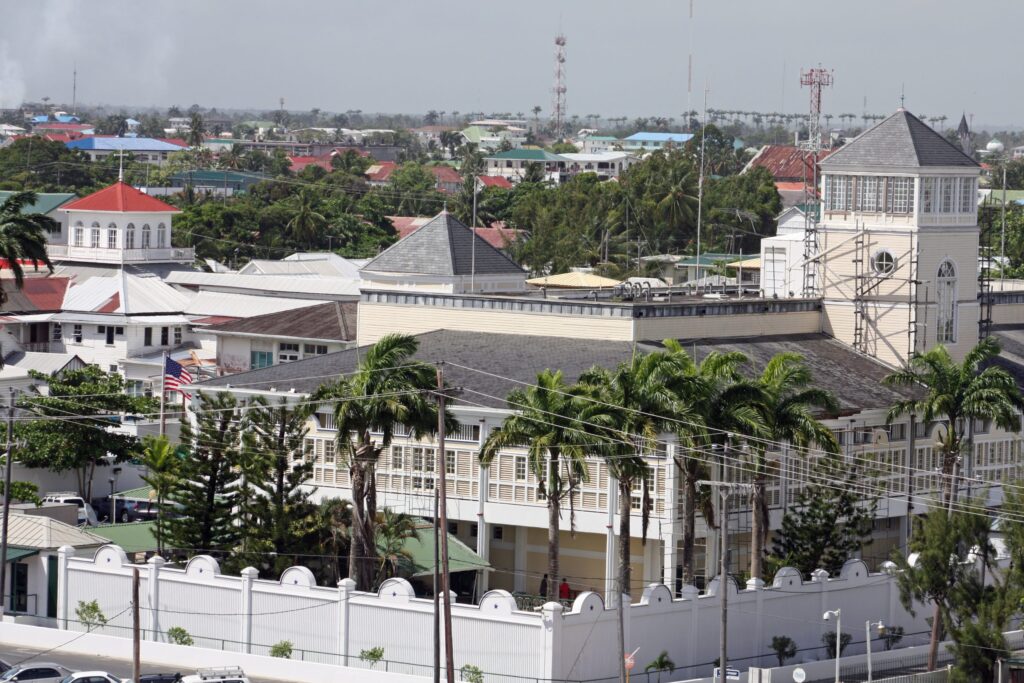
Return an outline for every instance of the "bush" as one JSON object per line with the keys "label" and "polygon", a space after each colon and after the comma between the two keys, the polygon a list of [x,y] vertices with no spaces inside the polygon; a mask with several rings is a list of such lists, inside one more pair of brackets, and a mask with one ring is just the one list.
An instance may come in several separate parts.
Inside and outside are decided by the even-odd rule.
{"label": "bush", "polygon": [[78,621],[86,626],[87,632],[99,627],[104,627],[107,623],[107,619],[100,608],[96,600],[86,602],[80,600],[75,611]]}
{"label": "bush", "polygon": [[[836,633],[832,630],[822,635],[821,640],[826,649],[829,658],[836,658],[836,653],[835,645],[836,637]],[[851,641],[852,637],[850,634],[843,632],[840,637],[839,655],[841,656],[843,652]]]}
{"label": "bush", "polygon": [[470,664],[466,664],[461,669],[462,680],[468,683],[484,683],[484,678],[482,670],[480,668]]}
{"label": "bush", "polygon": [[384,648],[380,646],[368,649],[365,649],[360,652],[359,659],[369,664],[370,668],[372,668],[383,658],[384,652]]}
{"label": "bush", "polygon": [[192,646],[194,643],[193,639],[187,631],[182,627],[175,626],[168,629],[166,634],[169,642],[177,645]]}
{"label": "bush", "polygon": [[885,650],[888,651],[894,647],[901,641],[904,634],[904,628],[901,626],[893,626],[891,627],[887,627],[881,637],[884,642]]}
{"label": "bush", "polygon": [[283,640],[272,646],[269,653],[271,657],[290,659],[293,651],[293,645],[291,641]]}
{"label": "bush", "polygon": [[771,643],[771,647],[775,653],[778,659],[780,667],[785,665],[785,661],[794,657],[797,651],[796,643],[789,636],[773,636]]}

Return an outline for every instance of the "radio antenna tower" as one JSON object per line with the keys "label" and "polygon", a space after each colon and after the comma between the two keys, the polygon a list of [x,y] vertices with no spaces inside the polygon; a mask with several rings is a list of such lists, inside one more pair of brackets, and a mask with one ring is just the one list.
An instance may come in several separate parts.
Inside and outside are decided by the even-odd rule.
{"label": "radio antenna tower", "polygon": [[810,87],[810,106],[808,122],[808,140],[802,145],[807,152],[803,170],[804,176],[804,202],[805,226],[803,264],[804,262],[804,277],[803,296],[807,298],[818,296],[818,277],[820,245],[818,241],[817,226],[821,214],[818,190],[817,166],[822,148],[822,136],[820,127],[822,88],[831,86],[833,82],[833,73],[820,66],[801,72],[801,86]]}
{"label": "radio antenna tower", "polygon": [[554,129],[556,137],[561,137],[564,133],[564,128],[566,117],[566,95],[565,72],[566,50],[566,37],[560,33],[555,38],[555,83],[553,89],[553,108],[552,106]]}

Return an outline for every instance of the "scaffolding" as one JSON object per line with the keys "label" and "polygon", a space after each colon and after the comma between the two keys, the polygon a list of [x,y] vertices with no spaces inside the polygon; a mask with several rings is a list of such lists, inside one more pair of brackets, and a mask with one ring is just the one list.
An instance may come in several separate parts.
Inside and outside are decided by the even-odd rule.
{"label": "scaffolding", "polygon": [[980,265],[978,278],[980,310],[979,321],[979,341],[991,336],[993,321],[993,287],[992,268],[994,255],[991,245],[979,246],[979,259]]}
{"label": "scaffolding", "polygon": [[872,244],[870,231],[862,224],[858,224],[854,239],[854,267],[852,300],[854,307],[853,348],[871,356],[867,338],[867,329],[870,323],[870,303],[879,301],[896,303],[895,295],[881,296],[878,291],[881,283],[896,280],[896,274],[900,272],[900,262],[906,262],[906,277],[908,318],[907,339],[907,360],[915,354],[918,337],[919,281],[917,276],[919,261],[919,247],[914,235],[909,235],[910,244],[905,252],[894,255],[889,268],[875,268],[871,262],[871,251]]}
{"label": "scaffolding", "polygon": [[[820,204],[817,190],[818,184],[817,166],[823,146],[820,126],[822,89],[832,85],[833,74],[820,66],[801,72],[801,85],[810,87],[810,102],[808,122],[808,139],[803,145],[806,150],[806,160],[803,171],[805,227],[804,238],[804,277],[803,296],[810,298],[818,295],[818,271],[820,264],[818,257],[819,249],[817,226],[820,214]],[[811,184],[808,183],[808,169],[810,173]]]}

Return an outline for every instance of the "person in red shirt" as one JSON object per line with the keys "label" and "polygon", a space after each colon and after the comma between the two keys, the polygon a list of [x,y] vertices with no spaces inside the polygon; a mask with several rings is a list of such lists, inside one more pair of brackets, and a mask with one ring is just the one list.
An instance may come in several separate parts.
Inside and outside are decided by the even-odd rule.
{"label": "person in red shirt", "polygon": [[569,600],[571,591],[570,592],[570,587],[565,577],[564,576],[559,586],[559,600]]}

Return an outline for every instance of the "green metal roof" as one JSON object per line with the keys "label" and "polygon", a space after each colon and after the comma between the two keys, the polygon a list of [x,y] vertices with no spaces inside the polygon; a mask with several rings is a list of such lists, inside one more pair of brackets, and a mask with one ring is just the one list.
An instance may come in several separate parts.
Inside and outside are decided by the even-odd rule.
{"label": "green metal roof", "polygon": [[689,256],[678,261],[675,265],[677,267],[698,266],[711,266],[721,261],[730,262],[744,259],[752,256],[756,256],[757,254],[746,255],[742,254],[714,253],[702,253],[699,258],[699,264],[696,256]]}
{"label": "green metal roof", "polygon": [[487,159],[512,160],[539,161],[562,162],[569,162],[568,158],[540,149],[517,149],[498,153],[488,156]]}
{"label": "green metal roof", "polygon": [[[432,575],[434,570],[434,529],[430,523],[417,525],[418,537],[408,539],[404,548],[409,554],[409,559],[399,562],[409,574],[416,577]],[[475,571],[483,569],[490,569],[490,565],[472,550],[453,535],[448,533],[449,567],[449,572]]]}
{"label": "green metal roof", "polygon": [[37,549],[14,546],[8,546],[6,556],[6,561],[9,563],[18,561],[18,560],[38,554],[39,550]]}
{"label": "green metal roof", "polygon": [[90,528],[91,532],[121,547],[127,553],[148,552],[157,550],[155,532],[156,522],[151,520],[146,522],[134,522],[102,525]]}
{"label": "green metal roof", "polygon": [[156,500],[156,497],[151,486],[147,485],[141,487],[117,492],[113,495],[119,499],[128,500],[143,501],[147,502]]}
{"label": "green metal roof", "polygon": [[[33,204],[26,207],[23,213],[36,213],[47,214],[55,210],[64,204],[78,197],[73,193],[37,193],[37,201]],[[0,205],[17,192],[3,191],[0,194]]]}

